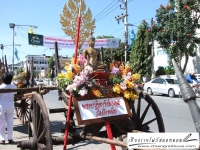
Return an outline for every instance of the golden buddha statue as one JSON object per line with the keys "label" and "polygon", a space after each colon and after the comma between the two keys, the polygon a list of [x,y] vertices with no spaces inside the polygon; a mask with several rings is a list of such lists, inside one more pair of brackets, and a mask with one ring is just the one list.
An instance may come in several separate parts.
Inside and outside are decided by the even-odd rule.
{"label": "golden buddha statue", "polygon": [[83,56],[85,63],[85,67],[86,65],[90,65],[90,66],[94,68],[92,69],[106,69],[107,67],[108,66],[102,63],[104,62],[101,62],[101,59],[100,52],[94,48],[95,44],[95,39],[92,35],[92,32],[90,36],[89,35],[87,42],[88,40],[88,43],[89,47],[83,51]]}

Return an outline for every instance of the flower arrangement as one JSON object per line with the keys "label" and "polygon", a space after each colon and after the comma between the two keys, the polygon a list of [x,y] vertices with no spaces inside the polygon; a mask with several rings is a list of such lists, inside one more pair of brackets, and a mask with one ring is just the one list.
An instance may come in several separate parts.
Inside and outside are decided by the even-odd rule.
{"label": "flower arrangement", "polygon": [[[84,62],[81,58],[83,57],[79,57],[77,62],[78,63],[74,64],[74,60],[72,57],[71,63],[65,63],[67,64],[65,67],[66,72],[58,74],[57,78],[58,80],[58,87],[72,93],[74,97],[81,96],[89,95],[93,95],[99,98],[103,96],[103,90],[101,86],[96,82],[92,67],[88,66],[84,66]],[[131,73],[131,69],[129,65],[123,66],[125,65],[120,65],[120,67],[119,68],[115,66],[113,68],[109,77],[109,79],[108,84],[112,86],[113,93],[114,92],[118,94],[123,94],[123,97],[128,100],[135,100],[138,96],[135,85],[135,82],[140,79],[140,75],[138,74],[133,74]]]}
{"label": "flower arrangement", "polygon": [[123,66],[125,65],[120,65],[120,67],[118,67],[114,66],[111,72],[111,74],[109,78],[111,81],[112,86],[113,84],[113,91],[117,93],[118,94],[122,94],[125,99],[130,100],[135,100],[137,98],[138,94],[136,90],[136,88],[135,83],[140,79],[140,75],[136,73],[137,74],[132,74],[131,71],[131,69],[129,65]]}
{"label": "flower arrangement", "polygon": [[14,83],[17,87],[18,88],[25,88],[27,83],[27,75],[25,71],[24,72],[24,68],[20,67],[16,72],[16,73],[13,77],[13,85]]}
{"label": "flower arrangement", "polygon": [[88,94],[93,95],[97,97],[101,97],[102,95],[102,91],[101,93],[100,87],[96,82],[93,75],[93,68],[89,66],[84,66],[84,61],[81,59],[83,59],[80,55],[76,64],[74,64],[74,58],[71,59],[71,63],[65,63],[67,64],[65,67],[66,72],[58,74],[57,78],[58,80],[58,87],[62,89],[64,89],[72,93],[74,97],[81,96],[83,97],[84,96]]}

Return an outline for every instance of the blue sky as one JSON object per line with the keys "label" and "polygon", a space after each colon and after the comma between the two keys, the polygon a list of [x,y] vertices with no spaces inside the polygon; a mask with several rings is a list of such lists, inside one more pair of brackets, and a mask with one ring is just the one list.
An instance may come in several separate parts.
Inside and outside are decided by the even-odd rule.
{"label": "blue sky", "polygon": [[[61,15],[63,7],[65,3],[67,4],[68,0],[8,0],[0,0],[1,3],[0,8],[0,15],[1,19],[0,24],[0,44],[8,45],[12,45],[12,41],[13,31],[9,28],[9,23],[14,23],[17,25],[34,25],[39,27],[34,30],[35,34],[39,34],[47,36],[57,37],[68,38],[65,34],[61,28],[59,13]],[[86,6],[90,8],[92,13],[96,20],[96,26],[94,36],[105,35],[111,35],[117,38],[124,40],[124,25],[122,21],[119,25],[115,20],[115,16],[121,15],[125,11],[122,9],[120,9],[120,3],[123,7],[123,2],[118,2],[118,0],[85,0]],[[161,3],[165,6],[168,4],[168,0],[128,0],[128,22],[137,26],[140,24],[143,19],[150,23],[150,18],[155,18],[155,14],[157,7],[158,9]],[[37,47],[28,45],[28,31],[29,27],[26,26],[22,27],[17,27],[16,25],[15,30],[16,36],[14,37],[15,41],[15,44],[21,44],[21,47],[16,47],[18,50],[18,56],[22,61],[26,55],[40,55],[44,54],[52,56],[54,51],[49,49],[45,47]],[[12,62],[12,46],[6,46],[3,52],[3,55],[6,55],[8,63],[11,64]],[[61,49],[59,52],[60,55],[67,56],[65,55],[71,56],[75,50],[71,49]],[[129,27],[129,30],[133,29],[137,32],[137,27]],[[111,4],[108,8],[103,13],[102,11],[110,4]],[[15,57],[15,63],[18,62]],[[2,55],[0,52],[0,58]],[[102,12],[101,14],[98,13]]]}

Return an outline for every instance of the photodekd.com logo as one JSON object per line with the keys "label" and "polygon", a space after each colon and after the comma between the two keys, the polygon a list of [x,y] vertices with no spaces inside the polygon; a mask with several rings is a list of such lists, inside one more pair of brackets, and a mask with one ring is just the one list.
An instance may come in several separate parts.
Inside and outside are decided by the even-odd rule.
{"label": "photodekd.com logo", "polygon": [[192,149],[199,148],[199,133],[128,133],[128,142],[127,148],[144,149],[160,148],[171,149]]}

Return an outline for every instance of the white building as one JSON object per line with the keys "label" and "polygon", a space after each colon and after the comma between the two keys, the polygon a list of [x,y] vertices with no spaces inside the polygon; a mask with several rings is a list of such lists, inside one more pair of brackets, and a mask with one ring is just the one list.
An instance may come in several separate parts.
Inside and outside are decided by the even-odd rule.
{"label": "white building", "polygon": [[51,56],[37,55],[28,55],[24,58],[23,62],[23,66],[24,68],[29,67],[29,66],[31,63],[33,57],[33,70],[39,72],[42,70],[47,70],[48,68],[48,61],[50,57]]}
{"label": "white building", "polygon": [[[157,70],[159,66],[163,66],[164,67],[169,66],[168,62],[169,56],[166,52],[166,51],[161,48],[160,47],[159,43],[156,41],[154,41],[154,55],[155,53],[154,60],[154,67],[155,71]],[[193,57],[189,57],[189,59],[186,67],[186,71],[190,69],[192,69],[196,70],[196,73],[199,74],[200,72],[200,46],[199,49],[197,51],[197,56]],[[185,61],[184,56],[182,59],[182,66]]]}

